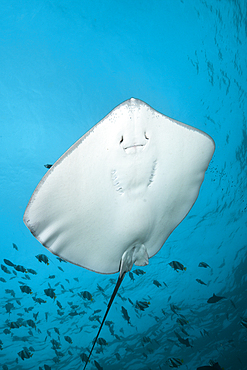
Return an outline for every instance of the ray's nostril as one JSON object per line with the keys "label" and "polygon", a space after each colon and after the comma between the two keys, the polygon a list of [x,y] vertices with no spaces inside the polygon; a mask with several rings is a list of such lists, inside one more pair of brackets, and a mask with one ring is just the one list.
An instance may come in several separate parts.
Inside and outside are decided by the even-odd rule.
{"label": "ray's nostril", "polygon": [[149,140],[149,138],[146,133],[145,131],[144,134],[144,135],[147,140]]}

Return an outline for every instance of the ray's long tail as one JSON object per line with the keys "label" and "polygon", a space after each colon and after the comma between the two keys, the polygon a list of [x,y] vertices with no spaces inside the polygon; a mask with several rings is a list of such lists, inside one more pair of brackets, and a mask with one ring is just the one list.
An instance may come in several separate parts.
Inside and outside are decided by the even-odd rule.
{"label": "ray's long tail", "polygon": [[115,287],[109,302],[103,319],[99,329],[97,335],[95,339],[89,355],[84,367],[83,370],[85,370],[90,358],[96,343],[102,328],[107,316],[111,306],[117,293],[120,286],[126,273],[125,272],[123,273],[118,278],[118,280]]}

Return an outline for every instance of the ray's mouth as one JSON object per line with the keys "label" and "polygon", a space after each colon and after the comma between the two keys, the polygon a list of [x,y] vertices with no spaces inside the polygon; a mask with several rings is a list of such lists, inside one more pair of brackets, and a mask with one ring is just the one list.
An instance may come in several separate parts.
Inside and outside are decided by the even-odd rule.
{"label": "ray's mouth", "polygon": [[127,150],[132,148],[136,149],[140,147],[144,147],[146,145],[144,144],[137,144],[133,145],[124,147],[124,150]]}

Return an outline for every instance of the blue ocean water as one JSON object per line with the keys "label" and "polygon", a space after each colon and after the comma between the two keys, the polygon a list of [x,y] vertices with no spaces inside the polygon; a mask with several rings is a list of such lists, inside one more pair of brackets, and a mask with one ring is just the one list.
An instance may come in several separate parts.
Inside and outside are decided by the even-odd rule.
{"label": "blue ocean water", "polygon": [[[88,354],[117,279],[117,275],[100,275],[68,263],[61,262],[34,239],[22,221],[25,208],[36,186],[47,170],[44,165],[53,163],[77,140],[116,106],[132,96],[141,99],[163,114],[207,132],[216,142],[216,150],[208,169],[197,201],[189,214],[171,235],[161,250],[141,269],[146,274],[126,276],[107,319],[113,323],[103,326],[101,336],[108,344],[97,344],[87,369],[101,369],[168,369],[172,359],[180,359],[179,368],[193,370],[212,361],[218,362],[225,370],[247,370],[247,230],[246,199],[247,171],[246,94],[247,6],[245,1],[237,0],[222,1],[218,0],[128,1],[41,0],[26,1],[2,0],[0,10],[0,177],[1,195],[0,214],[1,242],[0,299],[1,305],[0,328],[0,369],[82,369],[84,364],[80,355]],[[175,272],[168,263],[179,260],[187,270]],[[137,310],[131,302],[147,301],[151,304],[143,311]],[[212,304],[206,302],[213,294],[226,298]],[[56,300],[46,295],[44,289],[55,289]],[[49,265],[35,258],[44,253],[49,259]],[[78,293],[89,291],[93,300],[84,299]],[[121,306],[127,310],[131,325],[123,317]],[[184,345],[175,333],[188,340],[191,346]],[[25,285],[31,288],[32,293],[20,290]],[[200,262],[207,263],[210,267],[199,267]],[[17,265],[23,266],[27,272],[16,269]],[[22,351],[29,354],[22,360]],[[14,266],[10,266],[5,260],[11,261]]]}

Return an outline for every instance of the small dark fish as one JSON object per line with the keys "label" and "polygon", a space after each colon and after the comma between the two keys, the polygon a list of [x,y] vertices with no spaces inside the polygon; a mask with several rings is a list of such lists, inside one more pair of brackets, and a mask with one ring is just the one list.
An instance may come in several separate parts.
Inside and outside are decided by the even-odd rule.
{"label": "small dark fish", "polygon": [[32,291],[30,287],[26,285],[22,285],[21,287],[20,285],[20,288],[23,293],[32,294]]}
{"label": "small dark fish", "polygon": [[33,354],[25,347],[22,351],[18,352],[18,354],[21,358],[22,360],[27,359],[31,357],[32,357]]}
{"label": "small dark fish", "polygon": [[46,303],[46,301],[40,298],[38,298],[32,297],[32,299],[36,302],[40,304],[42,303]]}
{"label": "small dark fish", "polygon": [[164,315],[165,317],[166,315],[166,313],[164,309],[161,309],[161,310]]}
{"label": "small dark fish", "polygon": [[10,274],[12,273],[7,269],[7,267],[5,265],[1,264],[1,268],[5,273]]}
{"label": "small dark fish", "polygon": [[89,300],[89,301],[93,301],[93,297],[92,297],[91,293],[90,293],[87,291],[82,291],[80,294],[83,298]]}
{"label": "small dark fish", "polygon": [[176,322],[183,326],[188,324],[188,321],[185,319],[180,317],[178,318],[177,318]]}
{"label": "small dark fish", "polygon": [[104,292],[104,290],[101,286],[100,287],[98,283],[97,286],[97,290],[102,291],[100,292]]}
{"label": "small dark fish", "polygon": [[114,336],[115,335],[113,327],[109,327],[109,330],[112,336]]}
{"label": "small dark fish", "polygon": [[34,275],[37,275],[37,272],[35,270],[31,269],[27,269],[27,273],[28,272]]}
{"label": "small dark fish", "polygon": [[102,318],[98,315],[93,315],[95,316],[90,316],[89,319],[91,321],[99,321],[97,322],[101,323],[100,318]]}
{"label": "small dark fish", "polygon": [[133,305],[135,304],[130,300],[132,299],[128,298],[129,302]]}
{"label": "small dark fish", "polygon": [[202,267],[206,268],[209,267],[210,269],[210,267],[207,263],[203,262],[200,262],[198,266],[198,267]]}
{"label": "small dark fish", "polygon": [[[28,276],[30,275],[24,275],[26,276],[22,277],[22,279],[30,280],[32,279]],[[26,272],[27,272],[27,271],[26,270]]]}
{"label": "small dark fish", "polygon": [[142,275],[146,273],[146,272],[140,269],[137,269],[132,272],[139,276],[140,275]]}
{"label": "small dark fish", "polygon": [[151,343],[151,341],[150,337],[146,336],[145,335],[142,339],[142,342],[145,343]]}
{"label": "small dark fish", "polygon": [[35,313],[33,313],[33,316],[35,320],[36,321],[39,314],[39,312]]}
{"label": "small dark fish", "polygon": [[126,309],[122,306],[122,308],[121,306],[122,310],[123,317],[130,325],[130,318]]}
{"label": "small dark fish", "polygon": [[113,321],[106,320],[105,323],[106,326],[110,327],[114,324]]}
{"label": "small dark fish", "polygon": [[35,307],[31,307],[27,308],[24,308],[25,312],[27,312],[27,313],[33,310],[34,308]]}
{"label": "small dark fish", "polygon": [[121,360],[121,357],[119,353],[115,353],[115,355],[117,359],[117,360]]}
{"label": "small dark fish", "polygon": [[64,338],[68,343],[72,344],[72,340],[71,337],[67,336],[64,336]]}
{"label": "small dark fish", "polygon": [[11,294],[12,297],[15,297],[15,293],[14,290],[10,289],[5,289],[5,291],[7,294]]}
{"label": "small dark fish", "polygon": [[181,337],[179,333],[175,332],[174,332],[178,339],[180,343],[186,346],[187,347],[192,347],[190,343],[188,338],[185,339]]}
{"label": "small dark fish", "polygon": [[140,311],[144,311],[147,307],[148,308],[150,304],[150,302],[140,301],[136,301],[136,305],[135,306],[136,308],[142,310]]}
{"label": "small dark fish", "polygon": [[230,301],[232,305],[235,309],[237,308],[235,304],[231,299]]}
{"label": "small dark fish", "polygon": [[53,338],[50,342],[52,343],[52,349],[60,349],[61,348],[61,344],[57,341],[54,339]]}
{"label": "small dark fish", "polygon": [[134,281],[135,280],[134,277],[133,273],[130,271],[129,274],[131,280]]}
{"label": "small dark fish", "polygon": [[35,323],[32,319],[30,319],[26,321],[29,326],[33,328],[36,328],[36,324]]}
{"label": "small dark fish", "polygon": [[11,267],[15,267],[16,265],[10,261],[6,259],[4,259],[4,263],[9,266]]}
{"label": "small dark fish", "polygon": [[52,166],[52,164],[45,164],[44,167],[48,169],[50,169]]}
{"label": "small dark fish", "polygon": [[58,269],[59,269],[63,272],[65,271],[59,266],[58,265]]}
{"label": "small dark fish", "polygon": [[62,262],[66,263],[68,262],[64,260],[59,257],[56,258],[60,261],[58,262]]}
{"label": "small dark fish", "polygon": [[202,329],[200,332],[202,336],[203,337],[207,335],[208,337],[209,335],[208,331],[204,330],[206,329]]}
{"label": "small dark fish", "polygon": [[11,313],[11,311],[14,307],[15,306],[11,303],[7,303],[4,307],[5,307],[7,313]]}
{"label": "small dark fish", "polygon": [[189,335],[183,327],[182,326],[181,330],[186,336],[190,336]]}
{"label": "small dark fish", "polygon": [[[102,311],[101,309],[97,309],[96,311],[95,309],[92,315],[96,315],[94,314],[98,313]],[[78,305],[77,307],[79,307]]]}
{"label": "small dark fish", "polygon": [[4,278],[0,277],[0,281],[6,283],[6,280]]}
{"label": "small dark fish", "polygon": [[5,335],[10,334],[12,332],[8,329],[4,329],[3,332]]}
{"label": "small dark fish", "polygon": [[108,344],[104,338],[98,338],[97,343],[101,345],[108,345]]}
{"label": "small dark fish", "polygon": [[88,357],[86,353],[82,353],[80,356],[80,357],[83,363],[84,362],[88,362]]}
{"label": "small dark fish", "polygon": [[177,306],[173,304],[170,304],[170,307],[172,311],[176,314],[178,313],[176,311],[181,309]]}
{"label": "small dark fish", "polygon": [[18,252],[18,248],[16,244],[14,243],[12,243],[14,250],[15,248]]}
{"label": "small dark fish", "polygon": [[126,298],[120,295],[122,294],[118,293],[117,292],[117,296],[118,296],[123,300],[121,301],[126,301],[128,299]]}
{"label": "small dark fish", "polygon": [[167,288],[168,286],[164,281],[163,283]]}
{"label": "small dark fish", "polygon": [[20,265],[17,265],[13,267],[16,269],[14,270],[24,273],[28,272],[27,271],[24,267]]}
{"label": "small dark fish", "polygon": [[153,283],[155,285],[158,287],[163,286],[156,280],[154,280]]}
{"label": "small dark fish", "polygon": [[156,316],[157,315],[154,316],[150,314],[148,315],[152,317],[157,321],[155,322],[159,322],[160,321],[160,317]]}
{"label": "small dark fish", "polygon": [[55,277],[55,275],[49,275],[48,279],[49,278],[50,279],[54,279]]}
{"label": "small dark fish", "polygon": [[56,302],[59,308],[62,309],[63,309],[62,304],[58,301]]}
{"label": "small dark fish", "polygon": [[240,323],[243,327],[247,328],[247,318],[243,317],[241,317],[241,322]]}
{"label": "small dark fish", "polygon": [[186,267],[182,266],[184,265],[177,261],[173,261],[169,263],[169,264],[174,270],[178,272],[178,270],[184,271],[182,270],[186,271]]}
{"label": "small dark fish", "polygon": [[52,298],[56,299],[55,290],[56,289],[48,288],[50,289],[45,289],[44,292],[46,295]]}
{"label": "small dark fish", "polygon": [[94,363],[97,369],[99,370],[103,370],[103,366],[102,368],[96,360],[94,360]]}
{"label": "small dark fish", "polygon": [[167,365],[172,368],[177,368],[183,364],[183,360],[181,360],[177,358],[169,358],[166,362]]}
{"label": "small dark fish", "polygon": [[55,327],[54,326],[54,330],[59,336],[60,334],[59,329]]}
{"label": "small dark fish", "polygon": [[80,314],[76,311],[72,311],[68,314],[73,317],[78,315]]}
{"label": "small dark fish", "polygon": [[17,329],[21,327],[21,325],[17,322],[11,322],[9,326],[11,329]]}
{"label": "small dark fish", "polygon": [[72,279],[76,280],[75,281],[79,282],[79,279],[76,277]]}
{"label": "small dark fish", "polygon": [[207,302],[208,303],[216,303],[222,299],[225,299],[225,297],[216,296],[214,293],[213,296],[208,299]]}
{"label": "small dark fish", "polygon": [[43,254],[37,254],[39,255],[35,256],[38,260],[39,262],[43,262],[48,265],[49,265],[49,260],[47,256]]}
{"label": "small dark fish", "polygon": [[196,279],[197,282],[203,285],[207,285],[206,286],[208,285],[201,280],[200,279]]}

